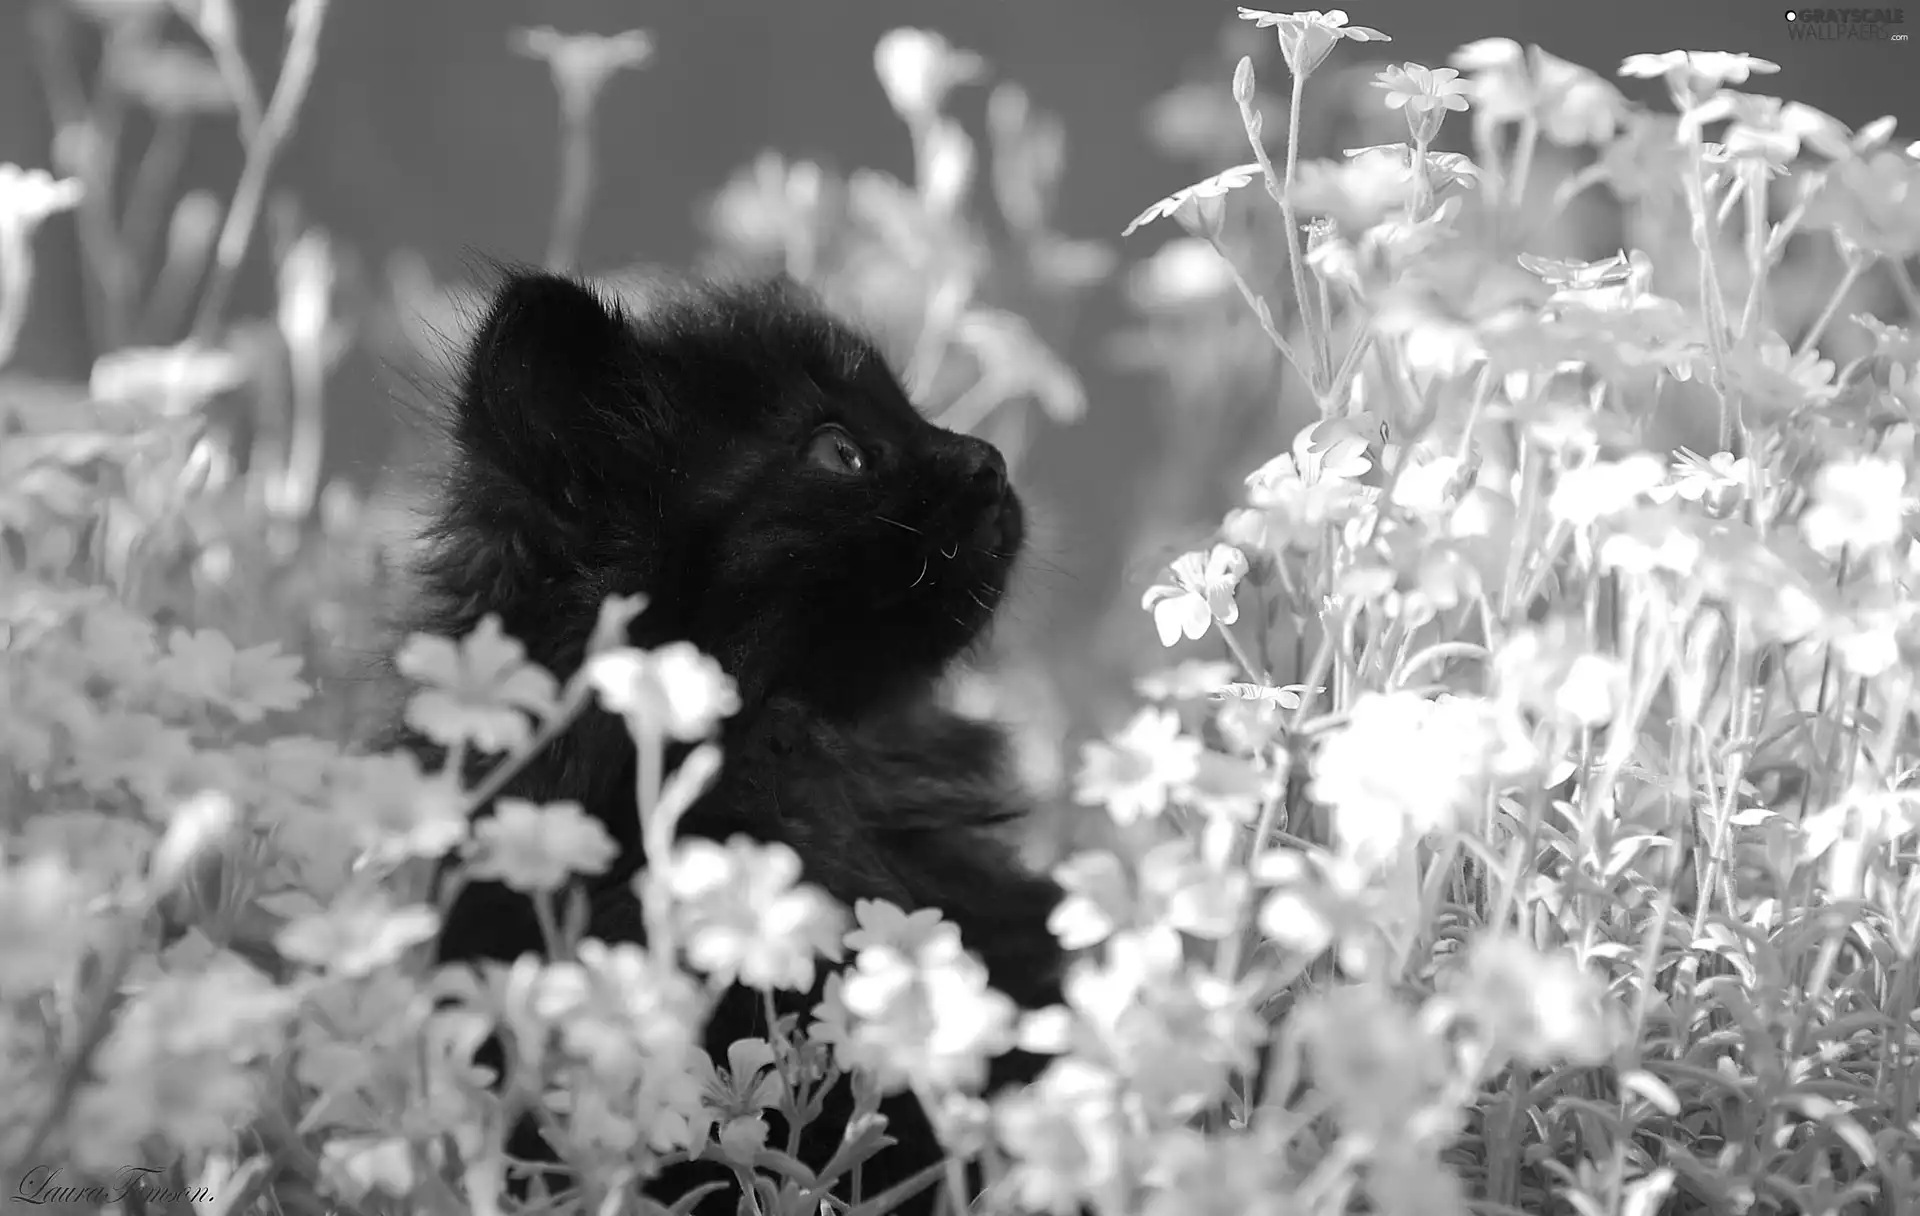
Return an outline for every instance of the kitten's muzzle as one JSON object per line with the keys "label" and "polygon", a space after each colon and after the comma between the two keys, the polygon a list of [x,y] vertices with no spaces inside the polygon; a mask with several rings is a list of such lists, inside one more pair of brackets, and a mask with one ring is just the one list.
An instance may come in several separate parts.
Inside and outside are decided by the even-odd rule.
{"label": "kitten's muzzle", "polygon": [[1008,489],[1004,488],[980,511],[969,540],[973,547],[997,558],[1011,558],[1015,556],[1024,538],[1024,525],[1023,514],[1017,497]]}
{"label": "kitten's muzzle", "polygon": [[971,436],[962,436],[967,477],[976,492],[995,499],[1003,497],[1008,487],[1008,471],[1003,455],[995,445]]}

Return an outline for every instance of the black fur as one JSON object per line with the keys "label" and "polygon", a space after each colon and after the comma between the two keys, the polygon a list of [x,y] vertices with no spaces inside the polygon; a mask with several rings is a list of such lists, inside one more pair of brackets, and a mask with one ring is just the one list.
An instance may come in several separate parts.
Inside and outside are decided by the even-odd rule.
{"label": "black fur", "polygon": [[[1023,808],[997,730],[936,706],[935,683],[988,627],[1025,536],[1021,506],[992,445],[933,426],[918,414],[877,352],[788,281],[731,286],[656,280],[630,309],[571,279],[517,272],[499,290],[470,350],[453,422],[454,457],[424,558],[415,628],[458,636],[494,612],[538,661],[564,678],[577,669],[603,597],[644,592],[651,602],[630,630],[637,646],[686,638],[717,658],[738,683],[744,708],[724,728],[724,769],[714,789],[689,813],[682,830],[720,839],[738,831],[795,848],[809,878],[846,904],[863,897],[942,908],[988,965],[994,984],[1029,1009],[1058,1001],[1061,955],[1044,922],[1060,891],[1022,868],[1000,832]],[[640,916],[627,884],[638,866],[634,753],[621,722],[596,709],[507,787],[518,798],[578,800],[606,824],[623,848],[621,863],[591,890],[591,936],[638,939]],[[439,942],[443,961],[509,960],[541,946],[529,904],[502,886],[473,886],[456,901]],[[870,1196],[938,1159],[939,1147],[911,1097],[885,1105],[896,1145],[865,1166],[862,1190]],[[722,1001],[707,1036],[716,1060],[733,1039],[765,1033],[760,1002],[738,989]],[[867,456],[866,476],[832,472],[804,458],[822,424],[843,426]],[[809,1165],[820,1166],[838,1142],[852,1101],[844,1084],[802,1148]],[[676,1169],[648,1190],[669,1202],[710,1173]],[[1039,1062],[1016,1052],[995,1064],[994,1083],[1031,1078]],[[698,1210],[731,1213],[736,1198],[722,1193]],[[908,1211],[931,1210],[932,1190]]]}

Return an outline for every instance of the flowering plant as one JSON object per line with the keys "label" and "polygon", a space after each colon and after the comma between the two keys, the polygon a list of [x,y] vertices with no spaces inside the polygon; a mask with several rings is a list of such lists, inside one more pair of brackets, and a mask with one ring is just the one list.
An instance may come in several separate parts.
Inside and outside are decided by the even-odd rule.
{"label": "flowering plant", "polygon": [[[261,181],[298,108],[325,2],[293,0],[283,77],[264,101],[236,48],[232,0],[179,4],[199,49],[159,45],[160,0],[87,0],[130,96],[167,113],[231,112],[249,151],[234,205],[218,223],[183,201],[153,283],[117,271],[145,230],[102,200],[102,151],[71,139],[53,173],[0,166],[0,373],[29,306],[35,230],[76,209],[92,227],[102,354],[86,387],[0,376],[0,778],[8,795],[0,864],[0,1164],[50,1197],[45,1160],[97,1180],[135,1160],[169,1161],[129,1202],[219,1213],[657,1211],[634,1184],[696,1156],[730,1171],[747,1212],[876,1216],[927,1186],[960,1195],[975,1164],[992,1212],[1604,1213],[1912,1210],[1920,1129],[1911,1010],[1920,984],[1913,663],[1920,550],[1913,531],[1920,302],[1905,259],[1920,245],[1920,162],[1883,121],[1854,132],[1810,109],[1744,91],[1775,65],[1717,51],[1632,57],[1621,72],[1666,80],[1674,112],[1638,110],[1592,71],[1501,39],[1464,47],[1450,68],[1387,67],[1361,92],[1407,136],[1323,161],[1299,153],[1306,78],[1383,35],[1330,13],[1243,12],[1291,73],[1287,153],[1272,156],[1253,59],[1219,84],[1254,158],[1146,208],[1136,226],[1182,225],[1145,297],[1156,323],[1241,324],[1304,386],[1314,418],[1242,479],[1208,535],[1129,602],[1141,650],[1177,653],[1073,773],[1074,804],[1106,823],[1105,844],[1064,858],[1051,930],[1076,956],[1059,1006],[1022,1015],[940,910],[836,904],[779,844],[677,839],[674,826],[726,761],[714,740],[740,696],[711,655],[624,643],[645,600],[610,598],[580,672],[561,682],[490,618],[465,638],[410,637],[397,653],[406,723],[447,750],[439,768],[334,742],[367,704],[345,697],[322,656],[366,640],[365,591],[385,567],[361,498],[317,483],[316,395],[341,341],[329,243],[314,232],[285,243],[272,322],[228,324],[227,289],[260,207]],[[916,187],[766,162],[718,208],[726,236],[850,292],[917,284],[925,389],[972,422],[1023,393],[1070,402],[1059,369],[986,387],[1000,352],[1041,344],[976,297],[991,250],[962,220],[972,149],[941,105],[986,66],[923,30],[884,39],[876,67],[922,158]],[[579,805],[494,799],[521,764],[595,702],[621,718],[637,744],[646,946],[588,939],[569,879],[608,872],[618,848]],[[1031,263],[1078,284],[1098,259],[1048,225],[1059,137],[1004,86],[989,111],[1013,170],[995,188]],[[422,958],[453,889],[495,879],[533,898],[547,951],[507,966],[434,972]],[[883,1146],[879,1098],[904,1091],[921,1101],[952,1160],[850,1207],[827,1193]],[[1595,191],[1620,200],[1632,234],[1684,229],[1686,245],[1583,260],[1533,246],[1544,220]],[[599,85],[654,53],[644,34],[576,43],[540,29],[519,44],[552,65],[580,129]],[[831,965],[822,1000],[711,1056],[700,1033],[722,988],[803,993]],[[508,1197],[506,1131],[532,1116],[578,1179],[566,1194]],[[831,1161],[809,1169],[794,1149],[826,1088],[851,1074],[861,1116]],[[296,388],[242,449],[209,407],[272,365]],[[1705,453],[1661,443],[1657,416],[1680,392],[1706,407]],[[1032,1086],[984,1094],[986,1063],[1014,1047],[1051,1058]],[[1593,166],[1542,186],[1535,158],[1593,147]],[[1831,247],[1833,274],[1815,280],[1788,255],[1809,241]],[[1471,156],[1434,146],[1465,105]],[[556,257],[569,251],[578,200],[563,201]],[[209,283],[182,309],[179,266]],[[953,239],[876,239],[934,224]]]}

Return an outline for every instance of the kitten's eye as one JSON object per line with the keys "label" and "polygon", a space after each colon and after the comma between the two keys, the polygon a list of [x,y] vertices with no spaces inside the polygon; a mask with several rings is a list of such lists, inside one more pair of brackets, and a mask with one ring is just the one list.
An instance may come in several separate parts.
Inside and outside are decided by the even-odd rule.
{"label": "kitten's eye", "polygon": [[854,476],[864,475],[869,465],[866,455],[845,431],[837,427],[827,425],[814,434],[805,454],[810,463],[833,472]]}

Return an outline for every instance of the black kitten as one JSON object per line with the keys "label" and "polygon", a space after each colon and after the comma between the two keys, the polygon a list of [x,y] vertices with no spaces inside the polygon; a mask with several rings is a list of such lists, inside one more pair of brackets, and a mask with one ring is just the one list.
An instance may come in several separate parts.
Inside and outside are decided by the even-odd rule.
{"label": "black kitten", "polygon": [[[849,905],[860,897],[942,909],[988,966],[994,985],[1030,1009],[1059,1001],[1060,952],[1045,923],[1059,888],[1024,870],[997,831],[1022,810],[996,728],[947,713],[933,698],[937,680],[989,625],[1024,539],[1023,511],[995,447],[925,422],[874,349],[787,281],[741,286],[657,282],[631,311],[560,276],[517,274],[499,292],[470,350],[454,423],[455,457],[424,564],[418,628],[458,637],[490,612],[561,678],[577,669],[604,596],[645,592],[650,602],[630,631],[639,647],[686,638],[717,658],[738,684],[743,709],[725,725],[723,774],[685,819],[683,831],[720,839],[737,832],[794,847],[809,879]],[[620,721],[597,709],[531,763],[506,792],[538,801],[574,799],[603,821],[623,847],[620,865],[592,885],[590,936],[637,940],[642,926],[628,883],[639,866],[634,750]],[[508,960],[542,947],[530,904],[492,883],[462,892],[439,940],[443,961]],[[902,1097],[883,1106],[896,1144],[863,1167],[863,1193],[869,1197],[937,1160],[941,1152],[916,1102]],[[731,1041],[767,1032],[759,999],[737,988],[719,1003],[707,1039],[716,1060]],[[803,1143],[802,1158],[817,1169],[838,1145],[852,1103],[845,1081]],[[668,1203],[712,1173],[686,1166],[648,1187]],[[1016,1053],[995,1063],[994,1083],[1031,1078],[1039,1061]],[[723,1191],[698,1210],[731,1213],[737,1200]],[[904,1211],[931,1211],[933,1189]],[[526,1131],[515,1148],[539,1147]]]}

